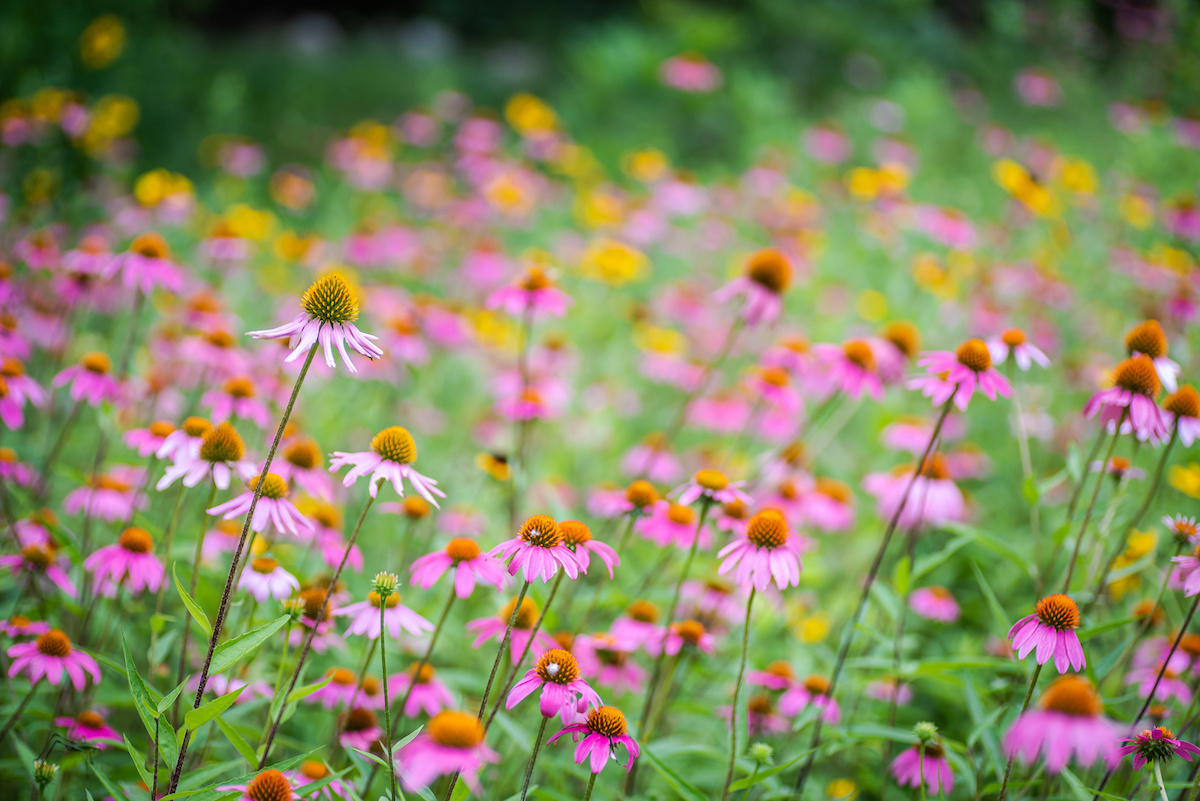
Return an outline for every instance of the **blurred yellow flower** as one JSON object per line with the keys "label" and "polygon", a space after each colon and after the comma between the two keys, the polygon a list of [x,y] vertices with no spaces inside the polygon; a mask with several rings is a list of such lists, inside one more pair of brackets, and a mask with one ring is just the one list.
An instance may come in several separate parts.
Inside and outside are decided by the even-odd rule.
{"label": "blurred yellow flower", "polygon": [[31,204],[39,204],[50,200],[57,195],[59,187],[59,181],[56,175],[48,169],[42,168],[34,168],[27,173],[23,180],[22,187],[25,198]]}
{"label": "blurred yellow flower", "polygon": [[264,240],[268,235],[274,223],[274,216],[268,211],[255,209],[245,204],[236,204],[229,209],[226,215],[226,221],[233,234],[239,237],[259,241]]}
{"label": "blurred yellow flower", "polygon": [[1195,462],[1191,462],[1186,467],[1179,465],[1174,465],[1169,468],[1168,481],[1172,487],[1193,498],[1200,498],[1200,466]]}
{"label": "blurred yellow flower", "polygon": [[801,619],[796,627],[796,633],[800,640],[808,645],[823,641],[828,635],[831,627],[829,616],[823,612],[818,612]]}
{"label": "blurred yellow flower", "polygon": [[[1125,595],[1141,586],[1141,576],[1136,573],[1109,582],[1108,589],[1113,598],[1119,600]],[[1137,561],[1122,554],[1114,560],[1112,569],[1114,573],[1118,573]]]}
{"label": "blurred yellow flower", "polygon": [[649,261],[643,252],[614,239],[601,238],[592,242],[584,255],[581,265],[581,272],[588,277],[615,286],[620,286],[632,281],[645,277],[648,272]]}
{"label": "blurred yellow flower", "polygon": [[636,180],[647,183],[657,181],[665,175],[669,167],[669,162],[665,154],[654,148],[644,148],[628,152],[622,157],[622,167],[625,172]]}
{"label": "blurred yellow flower", "polygon": [[638,326],[634,334],[634,344],[642,350],[666,354],[682,353],[686,347],[686,338],[677,331],[645,324]]}
{"label": "blurred yellow flower", "polygon": [[80,38],[80,54],[84,65],[90,69],[100,69],[110,64],[118,58],[123,50],[126,38],[126,31],[120,20],[115,15],[107,14],[97,18],[86,27]]}
{"label": "blurred yellow flower", "polygon": [[919,287],[936,296],[945,299],[952,299],[957,295],[958,285],[952,273],[941,265],[936,256],[929,253],[921,253],[914,259],[911,270],[914,279]]}
{"label": "blurred yellow flower", "polygon": [[148,208],[155,207],[166,198],[172,195],[182,193],[192,194],[192,184],[186,177],[172,173],[162,168],[158,168],[139,176],[134,185],[134,196],[141,205]]}
{"label": "blurred yellow flower", "polygon": [[838,778],[829,782],[826,788],[826,793],[829,799],[836,801],[848,801],[857,797],[857,786],[855,782],[848,778]]}
{"label": "blurred yellow flower", "polygon": [[869,322],[878,322],[886,316],[888,308],[887,298],[878,290],[866,290],[859,295],[856,301],[856,311],[861,318]]}
{"label": "blurred yellow flower", "polygon": [[1132,562],[1154,551],[1158,539],[1157,532],[1153,530],[1144,532],[1136,530],[1128,537],[1123,555]]}
{"label": "blurred yellow flower", "polygon": [[33,116],[40,119],[53,122],[59,120],[63,106],[72,97],[71,93],[54,87],[45,87],[35,93],[29,102],[30,111]]}
{"label": "blurred yellow flower", "polygon": [[491,347],[506,348],[516,342],[516,332],[507,317],[483,310],[478,310],[469,316],[477,338],[480,342]]}
{"label": "blurred yellow flower", "polygon": [[390,145],[392,138],[389,128],[378,121],[368,119],[355,124],[349,131],[348,136],[380,150],[385,150]]}
{"label": "blurred yellow flower", "polygon": [[583,225],[590,228],[617,225],[624,219],[624,205],[620,196],[610,190],[598,189],[594,191],[581,194],[576,205],[576,216]]}
{"label": "blurred yellow flower", "polygon": [[1064,188],[1073,193],[1087,195],[1094,194],[1099,184],[1094,170],[1089,163],[1080,159],[1063,159],[1060,165],[1060,180]]}
{"label": "blurred yellow flower", "polygon": [[1195,263],[1191,254],[1184,250],[1160,243],[1147,255],[1147,259],[1155,264],[1184,276],[1195,268]]}
{"label": "blurred yellow flower", "polygon": [[526,181],[516,171],[506,170],[498,173],[490,179],[484,188],[484,195],[491,205],[503,213],[520,216],[526,214],[532,209],[534,201],[534,193]]}
{"label": "blurred yellow flower", "polygon": [[992,172],[994,180],[1007,192],[1014,195],[1021,191],[1031,183],[1032,179],[1024,167],[1014,161],[1004,158],[993,165]]}
{"label": "blurred yellow flower", "polygon": [[542,133],[551,132],[557,129],[558,125],[557,116],[551,107],[543,101],[533,95],[525,93],[520,93],[510,98],[505,107],[505,115],[511,126],[521,134]]}
{"label": "blurred yellow flower", "polygon": [[1154,207],[1148,198],[1137,194],[1128,194],[1120,200],[1120,212],[1123,219],[1133,227],[1144,230],[1152,225],[1154,221]]}
{"label": "blurred yellow flower", "polygon": [[288,261],[298,261],[304,258],[310,249],[317,241],[315,237],[308,235],[302,236],[290,229],[285,231],[274,240],[273,251],[276,257]]}
{"label": "blurred yellow flower", "polygon": [[98,100],[93,106],[89,128],[85,135],[85,139],[106,145],[113,139],[126,135],[136,127],[140,114],[138,104],[131,98],[121,95],[106,95]]}
{"label": "blurred yellow flower", "polygon": [[604,175],[603,168],[590,149],[579,145],[568,143],[559,148],[555,165],[564,175],[577,180],[597,181]]}
{"label": "blurred yellow flower", "polygon": [[475,456],[475,463],[477,467],[487,473],[494,479],[498,481],[507,481],[511,476],[511,468],[506,455],[482,452]]}

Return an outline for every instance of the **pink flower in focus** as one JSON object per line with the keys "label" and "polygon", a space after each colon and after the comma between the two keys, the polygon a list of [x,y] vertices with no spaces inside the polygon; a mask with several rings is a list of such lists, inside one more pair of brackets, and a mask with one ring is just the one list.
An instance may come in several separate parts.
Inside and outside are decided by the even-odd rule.
{"label": "pink flower in focus", "polygon": [[581,568],[579,559],[565,543],[561,529],[554,519],[545,515],[534,515],[523,523],[517,537],[500,543],[490,551],[488,555],[497,557],[502,561],[512,558],[507,570],[511,576],[521,572],[528,583],[539,577],[544,583],[556,574],[560,566],[570,579],[576,579]]}
{"label": "pink flower in focus", "polygon": [[430,553],[415,560],[409,569],[411,582],[422,589],[428,589],[448,570],[453,570],[455,594],[460,598],[467,598],[473,593],[478,579],[503,591],[510,579],[502,564],[489,554],[483,553],[475,541],[467,538],[457,538],[451,540],[443,550]]}
{"label": "pink flower in focus", "polygon": [[1118,741],[1131,744],[1119,748],[1108,757],[1109,766],[1115,766],[1123,756],[1133,754],[1132,766],[1135,771],[1139,770],[1149,762],[1167,762],[1173,755],[1178,756],[1191,763],[1193,754],[1200,755],[1200,748],[1189,742],[1177,739],[1169,729],[1159,726],[1141,732],[1134,738],[1123,738]]}
{"label": "pink flower in focus", "polygon": [[585,722],[569,725],[548,739],[548,743],[553,743],[564,734],[570,734],[578,743],[574,756],[577,765],[589,760],[591,773],[596,774],[601,772],[611,757],[617,759],[616,745],[625,746],[628,757],[626,773],[631,769],[634,762],[640,755],[640,747],[633,738],[628,735],[625,717],[618,709],[608,706],[601,706],[588,712]]}
{"label": "pink flower in focus", "polygon": [[614,576],[614,568],[620,564],[620,558],[612,547],[593,538],[590,528],[580,521],[568,520],[559,522],[559,527],[564,539],[564,544],[573,551],[582,572],[586,574],[590,566],[592,556],[597,557],[607,569],[611,580]]}
{"label": "pink flower in focus", "polygon": [[1080,625],[1080,613],[1077,604],[1069,597],[1063,594],[1053,594],[1043,598],[1036,604],[1035,613],[1020,619],[1010,630],[1008,636],[1020,660],[1036,649],[1036,661],[1040,665],[1053,659],[1057,670],[1066,674],[1068,666],[1077,671],[1084,670],[1086,662],[1081,644],[1075,631]]}
{"label": "pink flower in focus", "polygon": [[933,351],[924,353],[918,361],[919,365],[926,367],[928,375],[912,379],[906,385],[912,389],[920,389],[923,395],[930,398],[935,406],[942,406],[953,396],[955,405],[962,411],[966,410],[977,388],[993,402],[999,396],[1010,397],[1012,390],[1006,378],[994,367],[989,349],[982,340],[972,339],[961,344],[956,351]]}
{"label": "pink flower in focus", "polygon": [[579,667],[572,653],[556,647],[542,654],[531,669],[514,685],[505,702],[505,708],[510,710],[531,694],[540,690],[540,714],[548,719],[560,714],[565,724],[569,724],[576,714],[580,700],[593,707],[601,706],[601,699],[580,676]]}
{"label": "pink flower in focus", "polygon": [[[289,490],[287,483],[273,472],[262,477],[264,486],[254,511],[251,528],[254,532],[261,533],[266,529],[269,522],[277,533],[301,536],[300,529],[312,529],[312,523],[300,513],[288,498]],[[230,520],[243,516],[249,512],[260,477],[256,476],[249,481],[249,490],[222,504],[208,510],[208,514]]]}
{"label": "pink flower in focus", "polygon": [[1133,432],[1138,439],[1157,441],[1164,439],[1168,432],[1164,415],[1155,401],[1161,389],[1161,382],[1156,368],[1149,356],[1140,354],[1123,361],[1114,370],[1112,376],[1114,386],[1095,393],[1084,406],[1083,415],[1090,419],[1099,416],[1099,421],[1110,434],[1116,433],[1119,424],[1121,433]]}
{"label": "pink flower in focus", "polygon": [[350,487],[360,477],[370,474],[369,489],[371,497],[376,497],[379,485],[387,480],[399,496],[404,497],[403,483],[406,478],[419,495],[435,507],[440,509],[434,495],[445,498],[445,493],[437,488],[437,481],[418,473],[411,465],[417,460],[417,447],[409,431],[401,426],[391,426],[377,433],[371,441],[371,451],[361,452],[333,452],[329,472],[335,472],[346,465],[352,467],[343,480],[343,486]]}
{"label": "pink flower in focus", "polygon": [[792,537],[787,521],[778,510],[768,509],[754,515],[747,524],[743,537],[736,539],[718,552],[717,557],[724,560],[717,573],[722,576],[736,566],[735,582],[742,586],[752,585],[760,592],[765,591],[773,580],[781,591],[789,586],[798,586],[801,564],[796,548],[797,541]]}
{"label": "pink flower in focus", "polygon": [[298,580],[270,557],[259,557],[252,560],[242,574],[238,589],[246,592],[260,603],[264,603],[271,597],[282,601],[301,589]]}
{"label": "pink flower in focus", "polygon": [[101,677],[97,663],[92,657],[74,647],[66,635],[60,629],[52,629],[38,637],[36,641],[13,644],[6,653],[12,660],[7,674],[13,678],[28,673],[28,680],[35,686],[44,676],[53,686],[58,686],[65,672],[77,691],[83,692],[87,681],[87,674],[91,675],[93,682],[98,683]]}

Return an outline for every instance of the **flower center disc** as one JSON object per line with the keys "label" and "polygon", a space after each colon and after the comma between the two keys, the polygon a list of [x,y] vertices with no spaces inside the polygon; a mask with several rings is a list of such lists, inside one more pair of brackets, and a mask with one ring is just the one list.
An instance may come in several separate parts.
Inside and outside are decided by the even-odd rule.
{"label": "flower center disc", "polygon": [[876,360],[868,344],[862,340],[857,339],[847,341],[843,346],[843,353],[846,359],[863,370],[873,373],[876,368]]}
{"label": "flower center disc", "polygon": [[1063,594],[1055,594],[1045,597],[1038,601],[1035,610],[1040,621],[1044,624],[1060,630],[1076,629],[1080,623],[1080,612],[1076,603],[1070,598]]}
{"label": "flower center disc", "polygon": [[417,448],[415,442],[408,430],[400,426],[391,426],[381,431],[372,439],[371,446],[372,450],[384,459],[402,464],[411,464],[417,460]]}
{"label": "flower center disc", "polygon": [[630,484],[626,490],[626,499],[636,507],[644,508],[653,504],[658,500],[658,493],[654,486],[645,480],[636,480]]}
{"label": "flower center disc", "polygon": [[1040,704],[1044,709],[1052,710],[1079,717],[1095,717],[1101,713],[1101,703],[1090,682],[1075,675],[1064,675],[1055,680],[1043,693]]}
{"label": "flower center disc", "polygon": [[959,363],[978,373],[983,372],[990,368],[992,364],[990,353],[985,343],[978,339],[971,339],[961,344],[956,351],[956,356]]}
{"label": "flower center disc", "polygon": [[746,276],[760,286],[775,294],[782,294],[790,285],[792,269],[789,260],[781,251],[773,248],[765,248],[754,253],[750,257],[746,267]]}
{"label": "flower center disc", "polygon": [[587,717],[587,725],[591,730],[612,738],[626,735],[627,730],[625,717],[621,711],[614,707],[608,706],[601,706],[589,711]]}
{"label": "flower center disc", "polygon": [[1168,342],[1164,331],[1160,323],[1155,320],[1146,320],[1129,331],[1125,339],[1125,344],[1128,351],[1143,354],[1154,360],[1168,354]]}
{"label": "flower center disc", "polygon": [[746,527],[746,536],[756,547],[771,549],[780,547],[786,543],[791,535],[786,519],[778,510],[769,509],[758,513],[751,518]]}
{"label": "flower center disc", "polygon": [[563,685],[576,681],[579,677],[579,669],[576,661],[572,654],[564,650],[555,648],[548,651],[537,660],[535,667],[538,677],[543,681]]}
{"label": "flower center disc", "polygon": [[1161,383],[1151,358],[1145,355],[1139,355],[1122,361],[1115,369],[1113,375],[1114,384],[1122,389],[1153,398],[1157,396],[1161,388]]}
{"label": "flower center disc", "polygon": [[569,545],[576,546],[584,544],[592,540],[592,535],[588,526],[580,521],[569,520],[559,522],[559,529],[563,536],[564,542]]}
{"label": "flower center disc", "polygon": [[[261,497],[275,500],[279,500],[288,496],[289,490],[286,481],[275,473],[267,473],[262,479],[262,488]],[[259,476],[256,476],[250,480],[249,485],[251,489],[257,489],[259,482]]]}
{"label": "flower center disc", "polygon": [[290,783],[279,770],[271,769],[258,774],[247,786],[246,795],[254,801],[289,801],[292,795]]}
{"label": "flower center disc", "polygon": [[300,469],[309,470],[313,469],[321,460],[320,452],[316,442],[310,439],[303,439],[290,444],[284,452],[284,458],[290,464]]}
{"label": "flower center disc", "polygon": [[118,543],[123,549],[132,553],[144,554],[153,550],[153,540],[150,534],[143,529],[135,527],[129,527],[118,537]]}
{"label": "flower center disc", "polygon": [[556,521],[547,515],[534,515],[525,521],[520,530],[519,537],[525,542],[533,546],[548,548],[556,546],[563,542],[564,537]]}
{"label": "flower center disc", "polygon": [[1164,409],[1180,417],[1195,418],[1200,417],[1200,395],[1195,388],[1190,385],[1183,385],[1178,390],[1167,397],[1163,403]]}
{"label": "flower center disc", "polygon": [[481,724],[474,716],[458,711],[443,711],[431,719],[426,725],[426,729],[431,739],[440,745],[453,748],[466,749],[474,747],[483,742],[485,732]]}
{"label": "flower center disc", "polygon": [[722,472],[718,470],[708,469],[704,469],[697,472],[694,477],[697,484],[706,490],[715,491],[725,490],[729,483],[727,476]]}
{"label": "flower center disc", "polygon": [[39,653],[46,656],[57,657],[66,657],[72,652],[72,646],[68,637],[60,629],[53,629],[39,636],[36,641],[36,646]]}
{"label": "flower center disc", "polygon": [[481,551],[478,545],[475,541],[468,538],[454,538],[445,546],[445,553],[457,562],[465,561],[469,561],[478,557]]}
{"label": "flower center disc", "polygon": [[201,458],[211,463],[230,462],[241,461],[245,454],[244,441],[230,423],[224,422],[204,434],[199,453]]}
{"label": "flower center disc", "polygon": [[352,322],[357,319],[359,310],[357,300],[353,291],[343,276],[335,272],[317,279],[302,295],[302,305],[306,313],[311,317],[326,323],[338,324]]}
{"label": "flower center disc", "polygon": [[84,355],[80,361],[80,365],[86,370],[94,374],[103,375],[109,373],[111,369],[111,361],[106,354],[99,352],[91,352]]}

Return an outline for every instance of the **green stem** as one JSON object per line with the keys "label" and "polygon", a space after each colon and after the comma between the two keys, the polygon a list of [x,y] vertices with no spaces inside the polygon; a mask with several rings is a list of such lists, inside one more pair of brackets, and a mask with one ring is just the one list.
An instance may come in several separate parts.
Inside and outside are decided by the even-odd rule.
{"label": "green stem", "polygon": [[[1043,666],[1039,663],[1035,669],[1032,676],[1020,711],[1018,717],[1028,709],[1030,702]],[[1007,762],[1002,784],[998,797],[998,801],[1004,801],[1007,794],[1007,789],[1010,779],[1015,758],[1015,754],[1010,756]]]}
{"label": "green stem", "polygon": [[919,785],[921,801],[926,801],[926,793],[924,769],[925,749],[924,743],[918,744],[919,758]]}
{"label": "green stem", "polygon": [[562,581],[566,573],[560,571],[551,587],[551,590],[531,631],[528,639],[524,648],[515,664],[512,674],[503,684],[503,688],[497,695],[496,701],[484,727],[485,731],[489,728],[497,713],[499,708],[520,675],[520,668],[531,650],[534,642]]}
{"label": "green stem", "polygon": [[[192,573],[190,581],[190,594],[194,599],[198,585],[203,544],[205,539],[208,525],[207,510],[213,506],[217,490],[215,479],[211,479],[210,488],[206,502],[201,510],[201,523],[192,565]],[[180,658],[177,670],[176,685],[181,684],[185,677],[187,662],[187,653],[190,636],[191,620],[191,615],[187,613],[184,617],[184,630],[181,642]],[[177,696],[172,708],[172,718],[178,721],[179,717],[178,713],[181,696]],[[157,652],[153,655],[157,661]]]}
{"label": "green stem", "polygon": [[728,798],[735,768],[737,749],[737,726],[739,698],[740,690],[743,680],[747,659],[748,640],[752,606],[756,593],[756,589],[752,587],[747,603],[745,619],[739,671],[734,693],[730,719],[731,725],[731,745],[729,766],[722,793],[722,801]]}
{"label": "green stem", "polygon": [[385,746],[388,762],[390,781],[390,792],[392,801],[396,801],[396,781],[391,730],[386,661],[386,626],[385,619],[386,607],[385,598],[381,596],[380,605],[380,613],[381,631],[378,639],[381,664],[381,674],[384,700],[385,722]]}
{"label": "green stem", "polygon": [[582,801],[590,801],[592,793],[598,774],[592,773]]}
{"label": "green stem", "polygon": [[36,688],[40,683],[40,678],[23,697],[18,706],[4,726],[0,731],[0,742],[2,742],[18,721],[25,707],[34,696]]}
{"label": "green stem", "polygon": [[549,718],[542,716],[541,721],[530,758],[527,764],[521,794],[521,801],[525,801],[528,791],[534,767],[542,742]]}
{"label": "green stem", "polygon": [[1069,560],[1065,579],[1063,585],[1062,593],[1068,593],[1078,557],[1081,545],[1096,504],[1107,466],[1115,449],[1116,444],[1119,438],[1119,430],[1127,414],[1123,413],[1117,424],[1108,448],[1101,465],[1091,498],[1082,523],[1078,532],[1072,554]]}
{"label": "green stem", "polygon": [[1200,770],[1194,769],[1195,777],[1193,781],[1188,798],[1188,801],[1197,801],[1198,796],[1200,796]]}
{"label": "green stem", "polygon": [[1155,778],[1161,795],[1162,801],[1169,801],[1162,775],[1159,760],[1152,760],[1153,772]]}
{"label": "green stem", "polygon": [[[409,687],[402,699],[397,706],[397,716],[403,716],[406,705],[417,683],[416,679],[428,662],[451,607],[456,599],[455,591],[452,586],[447,602],[435,627],[426,651],[417,664]],[[386,675],[384,679],[386,683]]]}

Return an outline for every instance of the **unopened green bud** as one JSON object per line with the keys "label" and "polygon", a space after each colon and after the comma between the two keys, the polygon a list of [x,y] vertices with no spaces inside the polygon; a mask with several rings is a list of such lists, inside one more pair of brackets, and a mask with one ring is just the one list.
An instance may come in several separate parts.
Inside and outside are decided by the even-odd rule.
{"label": "unopened green bud", "polygon": [[382,599],[386,599],[394,593],[399,583],[399,579],[394,573],[386,572],[380,572],[375,576],[373,584],[374,590]]}
{"label": "unopened green bud", "polygon": [[914,724],[913,732],[924,746],[936,741],[938,734],[938,730],[935,724],[925,721]]}
{"label": "unopened green bud", "polygon": [[761,742],[752,744],[747,751],[748,756],[759,766],[767,766],[773,763],[773,748],[769,745]]}

